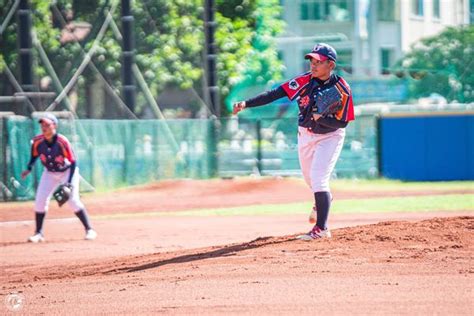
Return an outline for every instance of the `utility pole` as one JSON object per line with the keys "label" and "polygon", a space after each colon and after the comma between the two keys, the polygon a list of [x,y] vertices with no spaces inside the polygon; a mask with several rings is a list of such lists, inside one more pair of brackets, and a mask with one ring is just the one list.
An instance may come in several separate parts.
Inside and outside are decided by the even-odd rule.
{"label": "utility pole", "polygon": [[381,73],[380,50],[378,31],[379,30],[378,25],[377,9],[378,5],[377,1],[370,1],[368,12],[369,15],[367,23],[368,23],[368,33],[369,37],[368,42],[369,46],[370,66],[370,76],[373,78],[379,77]]}
{"label": "utility pole", "polygon": [[32,52],[31,21],[31,11],[29,5],[28,0],[21,0],[17,11],[18,27],[19,60],[20,74],[20,82],[22,90],[26,92],[30,92],[34,91],[33,77]]}
{"label": "utility pole", "polygon": [[217,50],[215,40],[215,32],[217,24],[215,21],[215,0],[204,0],[204,19],[205,41],[206,70],[206,96],[213,113],[219,118],[220,116],[220,103],[217,79],[216,62],[217,64]]}
{"label": "utility pole", "polygon": [[124,102],[130,110],[134,113],[135,105],[135,98],[136,88],[133,76],[134,52],[134,43],[133,30],[134,18],[131,11],[131,0],[121,0],[121,12],[122,32],[123,36],[122,41],[122,55],[123,65],[122,74],[123,96]]}

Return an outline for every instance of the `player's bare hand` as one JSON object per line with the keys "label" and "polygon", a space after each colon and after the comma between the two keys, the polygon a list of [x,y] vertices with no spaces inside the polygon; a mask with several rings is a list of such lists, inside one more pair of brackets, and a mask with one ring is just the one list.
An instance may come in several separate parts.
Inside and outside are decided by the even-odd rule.
{"label": "player's bare hand", "polygon": [[319,114],[313,114],[313,118],[315,122],[316,121],[322,116]]}
{"label": "player's bare hand", "polygon": [[234,103],[233,108],[233,115],[235,115],[241,111],[246,107],[245,101],[242,101]]}
{"label": "player's bare hand", "polygon": [[29,175],[31,171],[27,170],[23,171],[21,174],[21,178],[24,179]]}

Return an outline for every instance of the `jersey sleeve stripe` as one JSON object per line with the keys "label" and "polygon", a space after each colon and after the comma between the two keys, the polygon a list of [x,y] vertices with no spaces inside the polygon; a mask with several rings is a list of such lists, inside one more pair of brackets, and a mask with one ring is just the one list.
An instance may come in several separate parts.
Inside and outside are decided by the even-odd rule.
{"label": "jersey sleeve stripe", "polygon": [[351,90],[349,84],[341,77],[340,76],[339,82],[338,82],[346,92],[346,93],[351,94]]}
{"label": "jersey sleeve stripe", "polygon": [[342,101],[343,108],[336,115],[337,118],[344,121],[348,122],[353,120],[355,119],[353,105],[353,99],[350,87],[346,81],[341,77],[336,85],[336,88],[337,86],[340,92],[342,90],[346,93],[342,93],[343,96]]}
{"label": "jersey sleeve stripe", "polygon": [[70,144],[68,140],[63,136],[62,135],[58,135],[58,142],[60,145],[62,149],[64,155],[70,162],[74,162],[75,161],[75,157]]}
{"label": "jersey sleeve stripe", "polygon": [[39,155],[38,150],[38,145],[44,140],[44,136],[42,135],[37,135],[39,136],[35,136],[32,140],[32,145],[31,154],[33,157],[37,157]]}

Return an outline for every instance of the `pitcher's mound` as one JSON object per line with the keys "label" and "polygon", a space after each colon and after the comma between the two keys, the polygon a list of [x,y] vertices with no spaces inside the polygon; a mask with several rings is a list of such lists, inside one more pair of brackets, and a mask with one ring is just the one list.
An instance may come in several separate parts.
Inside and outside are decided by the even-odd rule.
{"label": "pitcher's mound", "polygon": [[[170,266],[184,266],[191,265],[203,266],[235,263],[240,266],[248,264],[261,271],[262,275],[275,273],[268,269],[268,264],[276,264],[280,273],[290,275],[299,269],[313,271],[316,266],[335,265],[342,261],[349,262],[391,263],[396,262],[410,263],[417,262],[443,265],[443,263],[450,262],[449,273],[474,273],[467,260],[472,259],[474,247],[474,216],[464,216],[462,217],[438,218],[417,222],[383,222],[376,224],[333,230],[333,238],[310,241],[301,241],[294,238],[298,235],[279,237],[263,237],[247,243],[193,250],[180,253],[153,254],[135,258],[125,259],[118,264],[116,269],[108,269],[108,273],[117,273],[143,271],[160,274]],[[351,270],[345,270],[344,274],[351,274]],[[255,265],[260,262],[263,266]]]}
{"label": "pitcher's mound", "polygon": [[[262,237],[250,242],[180,251],[150,254],[117,258],[105,261],[90,262],[85,265],[69,265],[66,274],[61,266],[34,272],[36,277],[50,279],[75,277],[89,275],[102,276],[114,274],[124,274],[141,271],[151,274],[165,275],[168,269],[186,269],[192,267],[205,268],[224,265],[228,267],[223,269],[220,278],[224,278],[233,271],[232,266],[236,265],[241,269],[247,265],[252,267],[252,272],[260,271],[260,276],[273,275],[277,269],[282,275],[291,275],[295,273],[314,273],[318,271],[317,267],[328,267],[337,268],[338,264],[352,263],[357,271],[358,261],[367,264],[392,263],[427,263],[441,268],[449,261],[448,273],[474,273],[473,267],[468,264],[472,258],[474,247],[474,216],[461,216],[448,218],[436,218],[417,222],[399,221],[383,222],[376,224],[332,230],[333,238],[308,241],[296,240],[297,235],[278,237]],[[344,275],[351,275],[352,271],[345,266]],[[423,271],[427,266],[420,266]],[[271,264],[272,269],[268,269]]]}

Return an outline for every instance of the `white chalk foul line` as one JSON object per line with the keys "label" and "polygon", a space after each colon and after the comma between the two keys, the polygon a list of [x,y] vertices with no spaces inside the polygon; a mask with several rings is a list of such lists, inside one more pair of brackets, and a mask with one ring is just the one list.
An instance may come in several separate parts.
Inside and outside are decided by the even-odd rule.
{"label": "white chalk foul line", "polygon": [[[32,225],[36,222],[33,220],[24,220],[22,221],[10,221],[0,222],[0,227],[17,226],[28,225]],[[74,222],[78,220],[77,218],[72,217],[70,218],[60,218],[46,219],[46,221],[51,222],[63,222],[61,223],[68,222]]]}

